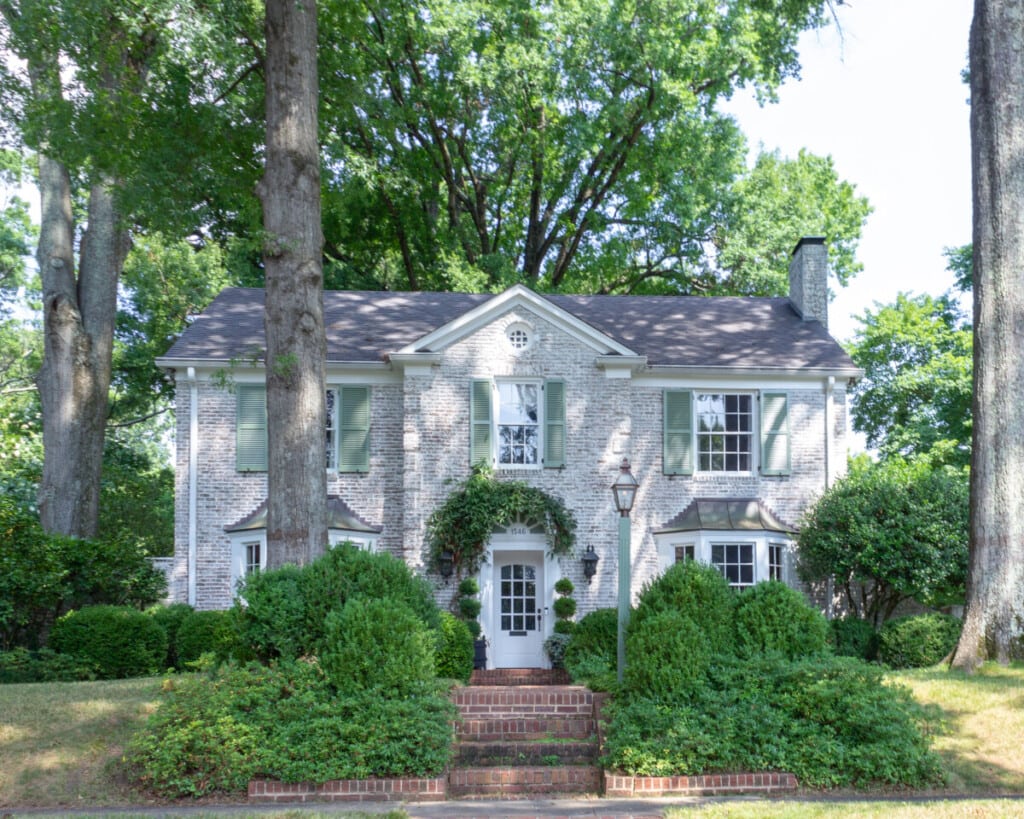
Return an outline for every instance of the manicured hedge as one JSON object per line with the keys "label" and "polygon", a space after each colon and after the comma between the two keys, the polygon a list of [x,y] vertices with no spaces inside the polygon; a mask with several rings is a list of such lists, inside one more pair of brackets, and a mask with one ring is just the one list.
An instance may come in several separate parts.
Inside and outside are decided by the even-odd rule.
{"label": "manicured hedge", "polygon": [[884,663],[894,668],[914,668],[935,665],[953,651],[959,638],[962,625],[960,620],[947,615],[933,613],[900,618],[889,621],[883,625],[878,634],[878,658]]}
{"label": "manicured hedge", "polygon": [[48,642],[54,650],[72,657],[89,668],[101,679],[123,678],[153,674],[163,670],[167,652],[167,635],[156,621],[136,609],[119,606],[90,606],[68,613],[55,622]]}

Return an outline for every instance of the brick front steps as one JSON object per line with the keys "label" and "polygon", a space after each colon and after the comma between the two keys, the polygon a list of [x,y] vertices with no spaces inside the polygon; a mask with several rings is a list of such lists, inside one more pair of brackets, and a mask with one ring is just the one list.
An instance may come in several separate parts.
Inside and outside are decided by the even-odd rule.
{"label": "brick front steps", "polygon": [[659,777],[637,777],[604,772],[605,797],[648,797],[681,796],[741,795],[766,794],[795,791],[798,786],[796,777],[790,773],[730,774]]}
{"label": "brick front steps", "polygon": [[285,802],[322,801],[438,801],[450,798],[473,799],[523,799],[554,796],[604,793],[607,798],[737,794],[764,794],[796,790],[795,776],[781,773],[661,777],[634,777],[604,772],[599,768],[598,714],[607,695],[596,695],[585,688],[554,682],[562,677],[545,669],[503,669],[495,671],[475,672],[470,685],[451,692],[462,719],[456,730],[455,762],[447,776],[429,779],[379,779],[330,781],[322,785],[290,784],[254,779],[249,785],[249,800]]}
{"label": "brick front steps", "polygon": [[568,673],[563,669],[513,668],[502,668],[504,669],[474,670],[470,679],[470,686],[501,686],[570,685]]}
{"label": "brick front steps", "polygon": [[474,677],[502,683],[489,685],[474,684],[453,692],[453,699],[463,720],[457,728],[456,764],[449,776],[449,794],[454,797],[473,798],[524,798],[536,795],[598,793],[601,787],[601,770],[596,764],[598,751],[593,693],[583,687],[557,684],[510,684],[514,680],[554,679],[554,675],[538,670],[503,669]]}

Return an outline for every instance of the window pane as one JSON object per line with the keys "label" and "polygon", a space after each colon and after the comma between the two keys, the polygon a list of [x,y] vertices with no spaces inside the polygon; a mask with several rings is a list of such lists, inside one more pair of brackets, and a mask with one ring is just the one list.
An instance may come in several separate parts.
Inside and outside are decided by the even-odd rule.
{"label": "window pane", "polygon": [[698,394],[696,398],[698,462],[701,471],[724,472],[745,472],[751,470],[751,457],[753,438],[753,396],[741,394]]}

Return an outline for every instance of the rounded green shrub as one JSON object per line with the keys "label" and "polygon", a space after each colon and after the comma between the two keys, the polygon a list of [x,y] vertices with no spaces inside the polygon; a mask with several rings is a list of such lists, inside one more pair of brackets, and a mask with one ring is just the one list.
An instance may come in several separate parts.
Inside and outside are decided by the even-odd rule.
{"label": "rounded green shrub", "polygon": [[438,631],[438,645],[436,657],[436,672],[440,677],[467,682],[472,674],[474,655],[473,637],[466,623],[447,612],[442,612],[440,616],[440,627]]}
{"label": "rounded green shrub", "polygon": [[577,623],[564,653],[564,666],[574,681],[590,680],[609,671],[615,671],[617,659],[618,614],[616,608],[605,608],[593,611],[586,615]]}
{"label": "rounded green shrub", "polygon": [[163,669],[168,650],[166,633],[153,619],[136,609],[124,606],[89,606],[70,612],[56,621],[50,634],[49,648],[72,657],[92,669],[98,678],[109,679],[143,676],[156,673]]}
{"label": "rounded green shrub", "polygon": [[662,575],[646,586],[641,593],[636,610],[631,615],[632,623],[638,626],[647,618],[666,611],[676,611],[698,624],[707,638],[710,650],[715,654],[730,653],[733,649],[735,595],[720,572],[713,567],[693,561],[683,561],[672,566]]}
{"label": "rounded green shrub", "polygon": [[831,641],[836,655],[854,657],[868,661],[873,661],[877,655],[878,634],[871,622],[851,615],[830,621]]}
{"label": "rounded green shrub", "polygon": [[404,601],[389,597],[375,599],[358,597],[349,600],[341,610],[330,612],[326,619],[326,642],[321,661],[327,676],[341,693],[354,695],[374,690],[383,696],[402,697],[422,692],[435,677],[435,662],[433,640],[430,630]]}
{"label": "rounded green shrub", "polygon": [[557,593],[561,595],[571,595],[575,589],[574,585],[570,579],[566,577],[561,577],[555,584],[554,588]]}
{"label": "rounded green shrub", "polygon": [[962,624],[959,619],[944,614],[930,613],[894,619],[883,625],[878,634],[878,659],[893,668],[915,668],[936,665],[954,649],[959,638]]}
{"label": "rounded green shrub", "polygon": [[553,626],[553,633],[560,634],[570,635],[575,632],[577,624],[571,620],[556,620]]}
{"label": "rounded green shrub", "polygon": [[482,608],[481,601],[473,597],[461,597],[458,603],[460,612],[465,619],[472,620],[478,618]]}
{"label": "rounded green shrub", "polygon": [[193,607],[185,603],[176,603],[168,605],[155,605],[145,611],[156,622],[161,626],[167,635],[168,643],[168,651],[165,663],[166,667],[179,670],[183,667],[179,663],[177,652],[177,633],[183,620],[194,611]]}
{"label": "rounded green shrub", "polygon": [[458,587],[458,593],[462,596],[472,596],[478,594],[480,590],[477,580],[473,577],[465,577],[460,583]]}
{"label": "rounded green shrub", "polygon": [[734,616],[736,650],[742,656],[770,653],[780,654],[789,660],[822,653],[827,650],[829,630],[827,619],[807,604],[803,596],[780,581],[772,580],[762,582],[742,592],[737,598]]}
{"label": "rounded green shrub", "polygon": [[232,654],[237,639],[233,611],[194,611],[183,620],[178,630],[176,652],[181,669],[196,661],[205,653],[213,653],[219,661],[229,658]]}
{"label": "rounded green shrub", "polygon": [[255,573],[247,577],[240,589],[240,598],[234,603],[240,640],[265,662],[276,658],[293,659],[309,653],[312,635],[306,628],[306,609],[301,586],[302,570],[295,566],[287,565],[275,570]]}
{"label": "rounded green shrub", "polygon": [[630,627],[626,641],[626,665],[623,682],[629,695],[649,698],[659,702],[672,703],[687,701],[699,687],[712,659],[710,643],[702,629],[689,617],[676,611],[667,610],[647,617],[635,627]]}
{"label": "rounded green shrub", "polygon": [[569,619],[576,613],[577,607],[576,599],[569,597],[560,597],[554,601],[553,608],[557,617],[563,619]]}

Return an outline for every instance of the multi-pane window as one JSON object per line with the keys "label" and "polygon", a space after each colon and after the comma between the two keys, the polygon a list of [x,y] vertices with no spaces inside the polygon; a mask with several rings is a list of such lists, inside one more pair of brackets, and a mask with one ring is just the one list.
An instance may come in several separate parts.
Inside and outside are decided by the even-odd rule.
{"label": "multi-pane window", "polygon": [[501,630],[509,632],[514,636],[522,636],[539,628],[537,612],[536,568],[530,565],[512,564],[502,566],[500,572],[500,582]]}
{"label": "multi-pane window", "polygon": [[258,541],[253,542],[249,542],[245,544],[245,561],[244,570],[246,577],[260,570],[261,566],[261,560],[262,544]]}
{"label": "multi-pane window", "polygon": [[677,545],[674,547],[675,561],[676,563],[695,560],[695,544],[689,544]]}
{"label": "multi-pane window", "polygon": [[754,585],[755,579],[754,554],[754,543],[716,543],[711,545],[711,564],[717,568],[725,577],[733,589],[742,589]]}
{"label": "multi-pane window", "polygon": [[539,449],[540,433],[540,385],[536,383],[506,382],[498,384],[498,410],[497,417],[498,447],[497,460],[500,465],[537,465],[540,461]]}
{"label": "multi-pane window", "polygon": [[753,436],[753,396],[748,394],[720,394],[702,393],[696,395],[697,441],[698,467],[701,471],[720,472],[746,472],[752,470]]}
{"label": "multi-pane window", "polygon": [[328,469],[333,470],[337,468],[337,420],[336,416],[337,402],[337,392],[332,389],[328,389],[325,394],[326,408],[325,431],[325,461]]}
{"label": "multi-pane window", "polygon": [[768,557],[769,579],[784,581],[783,570],[783,544],[779,543],[769,543],[768,548]]}

